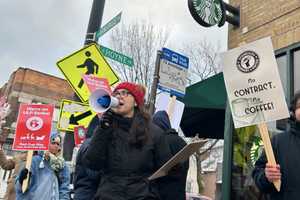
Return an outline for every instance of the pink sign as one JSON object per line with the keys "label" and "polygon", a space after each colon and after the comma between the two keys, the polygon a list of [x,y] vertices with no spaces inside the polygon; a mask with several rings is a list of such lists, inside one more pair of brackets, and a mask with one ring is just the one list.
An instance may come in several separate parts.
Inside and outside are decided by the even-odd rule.
{"label": "pink sign", "polygon": [[53,105],[33,104],[21,104],[20,106],[18,118],[17,122],[16,131],[13,147],[14,150],[48,150],[50,139],[51,125],[54,107]]}
{"label": "pink sign", "polygon": [[78,146],[82,144],[86,138],[86,136],[87,128],[86,128],[83,126],[77,126],[75,127],[74,128],[74,135],[75,145]]}
{"label": "pink sign", "polygon": [[109,85],[108,80],[104,78],[100,78],[96,76],[92,75],[83,75],[83,79],[86,84],[88,88],[91,93],[95,91],[97,89],[103,89],[109,92],[110,93],[111,93],[111,89]]}

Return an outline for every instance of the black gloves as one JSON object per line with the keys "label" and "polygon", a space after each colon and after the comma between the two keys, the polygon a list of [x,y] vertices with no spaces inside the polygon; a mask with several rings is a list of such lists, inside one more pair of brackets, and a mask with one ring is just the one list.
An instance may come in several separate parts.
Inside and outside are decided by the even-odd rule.
{"label": "black gloves", "polygon": [[102,116],[100,120],[100,125],[102,129],[106,129],[110,127],[112,125],[113,117],[113,112],[110,110],[109,110],[105,112]]}
{"label": "black gloves", "polygon": [[31,172],[28,172],[30,171],[26,168],[25,168],[23,169],[22,169],[19,175],[19,179],[18,179],[20,184],[22,185],[24,180],[27,178],[27,177],[29,173],[29,181],[30,179]]}

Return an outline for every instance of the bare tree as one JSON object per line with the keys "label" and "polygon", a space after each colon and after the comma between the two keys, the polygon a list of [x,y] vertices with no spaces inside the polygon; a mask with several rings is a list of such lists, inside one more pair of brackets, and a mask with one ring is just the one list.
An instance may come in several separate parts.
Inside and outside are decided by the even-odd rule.
{"label": "bare tree", "polygon": [[216,46],[204,39],[204,40],[191,44],[192,43],[187,44],[183,44],[183,52],[189,57],[190,61],[189,68],[188,83],[190,84],[201,81],[220,72],[221,69],[220,64],[219,52],[220,50],[220,43],[218,42]]}
{"label": "bare tree", "polygon": [[153,75],[155,64],[156,53],[166,42],[169,36],[169,33],[163,29],[152,24],[142,21],[136,22],[127,25],[122,24],[121,28],[117,28],[113,30],[110,39],[110,43],[113,49],[131,57],[134,59],[134,67],[129,67],[123,64],[112,61],[113,63],[112,67],[116,70],[120,77],[124,81],[129,81],[142,84],[150,88],[153,79]]}

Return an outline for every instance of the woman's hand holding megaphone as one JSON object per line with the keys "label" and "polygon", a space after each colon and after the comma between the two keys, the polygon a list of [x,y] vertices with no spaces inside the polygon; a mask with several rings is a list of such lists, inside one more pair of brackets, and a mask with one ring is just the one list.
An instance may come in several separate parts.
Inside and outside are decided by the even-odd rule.
{"label": "woman's hand holding megaphone", "polygon": [[112,123],[113,119],[113,112],[110,108],[109,110],[102,114],[101,118],[100,123],[101,128],[106,129],[110,127]]}

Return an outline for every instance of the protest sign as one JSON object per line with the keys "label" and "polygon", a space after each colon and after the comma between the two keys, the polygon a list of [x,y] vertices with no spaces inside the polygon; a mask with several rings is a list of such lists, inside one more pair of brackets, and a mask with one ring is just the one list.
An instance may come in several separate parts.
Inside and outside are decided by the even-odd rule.
{"label": "protest sign", "polygon": [[76,126],[74,129],[74,136],[75,144],[76,146],[80,146],[84,141],[86,138],[87,128],[86,128],[83,126]]}
{"label": "protest sign", "polygon": [[100,78],[96,76],[92,75],[83,75],[83,79],[86,84],[88,88],[91,93],[95,91],[97,89],[103,89],[111,93],[111,89],[109,85],[108,80],[105,78]]}
{"label": "protest sign", "polygon": [[48,150],[49,143],[50,139],[51,126],[52,118],[54,107],[53,105],[33,104],[21,104],[20,106],[18,118],[17,122],[16,131],[13,147],[14,150]]}
{"label": "protest sign", "polygon": [[222,54],[224,79],[231,109],[235,127],[238,128],[258,124],[264,122],[269,122],[289,117],[289,114],[279,74],[276,60],[274,54],[272,43],[270,38],[265,38],[249,44],[228,51]]}
{"label": "protest sign", "polygon": [[165,110],[168,114],[170,119],[171,127],[176,130],[178,130],[180,124],[184,109],[184,104],[173,98],[175,97],[174,95],[172,100],[172,97],[171,99],[169,93],[165,93],[163,92],[158,95],[155,105],[156,109],[156,112],[161,110]]}

